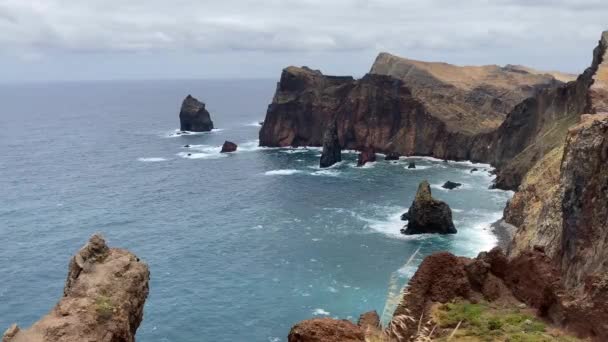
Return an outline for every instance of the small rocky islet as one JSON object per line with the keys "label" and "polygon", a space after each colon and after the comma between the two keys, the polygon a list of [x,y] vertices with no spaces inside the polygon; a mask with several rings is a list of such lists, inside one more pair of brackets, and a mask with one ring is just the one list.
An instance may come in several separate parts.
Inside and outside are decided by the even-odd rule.
{"label": "small rocky islet", "polygon": [[[260,131],[260,145],[265,146],[324,146],[320,166],[328,167],[341,160],[341,150],[367,146],[377,152],[432,156],[443,159],[479,161],[496,165],[496,188],[517,190],[505,209],[504,220],[517,228],[507,251],[496,248],[469,259],[442,252],[425,257],[406,287],[388,324],[381,326],[376,313],[363,314],[358,323],[331,318],[305,320],[294,325],[288,336],[289,342],[338,341],[407,341],[488,339],[490,335],[503,341],[534,338],[538,340],[572,341],[578,338],[599,342],[608,340],[608,273],[606,239],[608,228],[608,200],[606,196],[608,148],[608,32],[604,32],[593,54],[592,65],[574,81],[566,83],[550,74],[516,66],[488,66],[469,79],[466,87],[457,86],[468,72],[466,67],[445,66],[451,71],[443,74],[434,63],[416,62],[384,53],[379,55],[370,72],[362,78],[326,76],[314,69],[289,67],[284,70],[274,98]],[[71,259],[63,296],[51,312],[25,330],[13,324],[4,334],[2,342],[43,341],[134,341],[149,290],[149,269],[139,258],[126,250],[109,248],[97,234]],[[428,230],[428,223],[442,232],[455,232],[447,204],[433,199],[428,182],[423,181],[405,218],[415,231]],[[213,125],[203,103],[189,96],[184,101],[180,115],[180,128],[185,131],[209,131]],[[488,84],[489,74],[495,79],[510,78],[516,82]],[[500,312],[512,312],[510,321],[501,320]],[[404,77],[413,70],[417,71],[415,78]],[[464,313],[476,312],[477,316],[457,315]],[[307,127],[301,127],[294,122],[304,122]]]}
{"label": "small rocky islet", "polygon": [[402,229],[401,232],[406,235],[423,234],[456,234],[457,232],[452,219],[452,213],[450,207],[445,202],[434,199],[432,196],[430,184],[425,180],[420,183],[414,200],[407,213],[403,214],[401,218],[408,221],[406,228]]}

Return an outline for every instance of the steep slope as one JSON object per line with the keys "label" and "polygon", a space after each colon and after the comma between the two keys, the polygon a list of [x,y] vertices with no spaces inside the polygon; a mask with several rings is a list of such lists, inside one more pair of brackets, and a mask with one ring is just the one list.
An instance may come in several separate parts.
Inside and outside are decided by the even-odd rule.
{"label": "steep slope", "polygon": [[541,91],[536,95],[525,100],[514,108],[497,130],[491,133],[479,135],[471,153],[471,159],[487,161],[499,168],[497,183],[498,188],[516,189],[526,173],[532,166],[546,154],[563,143],[566,134],[569,127],[577,123],[581,115],[585,113],[595,113],[606,109],[605,83],[606,73],[605,57],[608,47],[608,32],[604,32],[593,54],[593,60],[590,67],[574,81],[559,87]]}
{"label": "steep slope", "polygon": [[[509,65],[504,67],[494,65],[480,66],[458,66],[445,63],[418,61],[399,57],[386,53],[379,53],[369,73],[391,76],[402,80],[416,98],[423,102],[429,113],[445,122],[448,130],[470,134],[475,134],[492,130],[498,127],[513,108],[524,99],[535,95],[538,90],[552,88],[562,83],[552,75],[536,71],[530,68]],[[562,74],[560,79],[574,80]]]}

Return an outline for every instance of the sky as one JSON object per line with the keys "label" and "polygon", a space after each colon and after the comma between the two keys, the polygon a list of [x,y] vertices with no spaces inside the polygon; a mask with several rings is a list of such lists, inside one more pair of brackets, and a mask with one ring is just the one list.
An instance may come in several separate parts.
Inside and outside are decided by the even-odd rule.
{"label": "sky", "polygon": [[362,76],[369,70],[377,53],[384,51],[409,58],[465,65],[494,64],[521,64],[540,69],[579,73],[590,64],[592,52],[603,30],[608,29],[608,0],[286,0],[16,0],[0,0],[0,82],[72,80],[245,78],[278,78],[283,67],[306,65],[329,74]]}

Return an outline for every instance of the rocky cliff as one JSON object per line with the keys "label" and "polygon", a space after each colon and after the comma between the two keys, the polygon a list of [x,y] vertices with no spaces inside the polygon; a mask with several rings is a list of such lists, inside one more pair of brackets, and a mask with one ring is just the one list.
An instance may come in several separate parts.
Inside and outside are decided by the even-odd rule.
{"label": "rocky cliff", "polygon": [[[468,157],[467,151],[460,146],[469,146],[470,137],[448,132],[444,123],[429,114],[422,103],[412,96],[411,91],[399,80],[389,76],[369,74],[358,80],[348,77],[325,76],[319,71],[306,68],[289,67],[283,70],[273,101],[269,108],[259,135],[261,146],[322,146],[323,135],[330,122],[336,121],[340,145],[345,149],[360,149],[367,147],[382,153],[396,153],[400,155],[432,155],[463,159]],[[461,140],[463,144],[454,143]]]}
{"label": "rocky cliff", "polygon": [[523,67],[512,66],[458,67],[443,63],[429,63],[407,60],[384,53],[379,55],[370,73],[359,80],[348,77],[325,76],[319,71],[303,68],[289,67],[284,70],[260,133],[260,144],[264,146],[321,146],[323,131],[331,120],[338,119],[341,145],[345,148],[356,149],[369,145],[379,152],[406,155],[428,155],[443,159],[470,160],[491,163],[498,168],[496,187],[514,190],[518,187],[527,171],[548,152],[561,145],[568,128],[577,122],[581,114],[600,112],[608,106],[603,93],[608,86],[608,74],[604,60],[608,44],[608,33],[603,35],[594,53],[592,65],[574,81],[564,84],[557,79],[568,80],[567,76],[539,73]]}
{"label": "rocky cliff", "polygon": [[513,108],[523,100],[536,94],[539,90],[551,88],[575,78],[569,75],[553,73],[543,73],[526,67],[510,65],[503,67],[494,65],[480,66],[458,66],[445,63],[425,62],[403,58],[386,53],[379,53],[370,71],[371,74],[387,75],[402,80],[416,98],[423,103],[430,114],[444,122],[449,130],[471,134],[490,131],[498,127]]}
{"label": "rocky cliff", "polygon": [[123,249],[109,248],[101,236],[95,234],[89,241],[70,261],[63,297],[52,310],[29,328],[22,330],[15,324],[4,333],[3,342],[74,342],[89,341],[112,342],[134,342],[136,331],[142,321],[144,304],[148,294],[149,271],[147,266],[131,253]]}
{"label": "rocky cliff", "polygon": [[[383,332],[385,340],[412,341],[419,338],[420,334],[440,325],[436,309],[439,304],[463,299],[475,304],[480,300],[499,303],[503,306],[531,308],[534,314],[570,332],[593,341],[608,341],[608,217],[608,85],[608,70],[606,63],[608,32],[604,32],[595,51],[592,64],[577,80],[557,88],[543,90],[516,106],[496,130],[476,135],[470,142],[469,157],[489,161],[501,167],[499,182],[512,188],[521,183],[518,191],[505,208],[505,220],[518,228],[507,255],[497,249],[481,254],[475,259],[460,258],[447,253],[440,253],[425,258],[406,290],[392,320]],[[547,340],[558,340],[558,335]]]}

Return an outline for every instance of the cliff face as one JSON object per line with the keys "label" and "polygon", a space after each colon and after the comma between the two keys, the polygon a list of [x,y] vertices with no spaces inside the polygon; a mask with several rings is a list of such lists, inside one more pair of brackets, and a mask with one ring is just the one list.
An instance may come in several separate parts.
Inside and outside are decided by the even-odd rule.
{"label": "cliff face", "polygon": [[596,113],[607,109],[605,78],[607,78],[605,57],[608,47],[608,32],[604,32],[593,54],[593,60],[591,66],[573,82],[556,88],[540,91],[537,95],[527,99],[515,107],[496,131],[478,136],[471,152],[472,159],[483,160],[496,166],[499,170],[496,183],[498,187],[516,190],[527,172],[545,155],[558,146],[562,145],[569,127],[577,123],[581,115],[585,113]]}
{"label": "cliff face", "polygon": [[[448,132],[444,123],[428,114],[423,104],[414,98],[409,89],[399,80],[388,76],[368,74],[358,81],[348,77],[325,76],[321,72],[305,68],[288,67],[284,70],[272,103],[269,107],[264,123],[260,131],[260,145],[273,147],[284,146],[322,146],[323,134],[331,122],[336,121],[340,145],[345,149],[361,149],[366,146],[379,152],[388,153],[394,152],[403,155],[433,155],[461,160],[467,157],[467,147],[470,143],[470,137]],[[451,143],[462,140],[463,144]]]}
{"label": "cliff face", "polygon": [[498,169],[496,186],[505,189],[517,189],[527,171],[546,154],[562,144],[568,128],[577,122],[581,114],[602,112],[608,109],[608,100],[604,94],[608,84],[608,68],[604,62],[608,44],[608,34],[604,33],[594,53],[592,65],[574,81],[561,85],[559,80],[569,80],[568,76],[544,74],[519,66],[458,67],[443,63],[427,63],[404,59],[384,53],[379,55],[370,73],[360,80],[344,77],[325,76],[320,72],[305,68],[289,67],[283,71],[273,102],[269,107],[265,122],[260,133],[260,144],[264,146],[320,146],[325,128],[330,120],[337,119],[341,144],[345,148],[358,148],[369,145],[380,152],[394,152],[403,155],[428,155],[443,159],[468,160],[493,163]]}
{"label": "cliff face", "polygon": [[369,73],[390,76],[402,80],[416,98],[423,102],[429,113],[445,122],[448,130],[470,134],[475,134],[492,130],[498,127],[513,108],[523,100],[534,95],[541,89],[552,88],[562,83],[560,80],[574,80],[572,76],[542,73],[529,68],[510,65],[503,67],[494,65],[480,66],[457,66],[445,63],[425,62],[398,57],[387,53],[379,53]]}
{"label": "cliff face", "polygon": [[568,135],[562,163],[560,184],[563,192],[563,197],[561,205],[562,219],[561,261],[561,266],[567,285],[571,287],[581,286],[589,276],[598,276],[608,273],[608,118],[608,113],[584,116],[581,124],[571,129]]}
{"label": "cliff face", "polygon": [[112,342],[134,342],[136,331],[142,321],[144,304],[149,291],[148,285],[149,277],[148,267],[130,252],[121,249],[109,248],[101,236],[94,235],[84,247],[71,259],[63,296],[51,311],[28,329],[21,330],[15,324],[4,333],[3,342],[54,342],[58,341],[67,342],[95,341]]}

